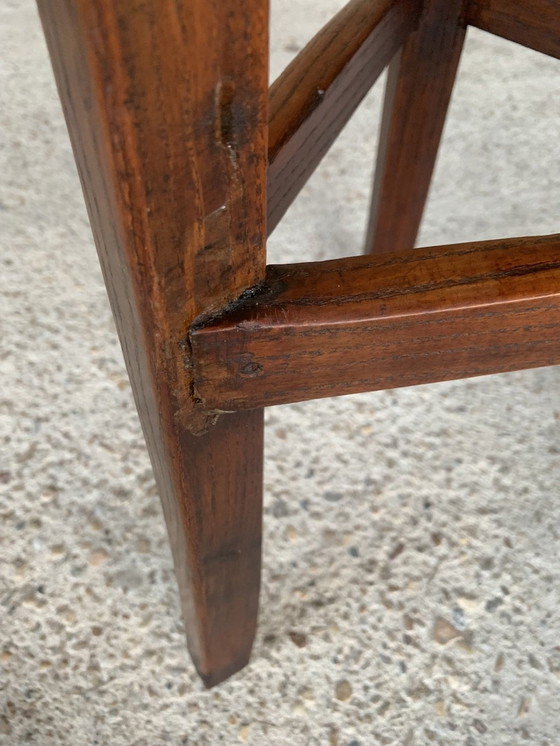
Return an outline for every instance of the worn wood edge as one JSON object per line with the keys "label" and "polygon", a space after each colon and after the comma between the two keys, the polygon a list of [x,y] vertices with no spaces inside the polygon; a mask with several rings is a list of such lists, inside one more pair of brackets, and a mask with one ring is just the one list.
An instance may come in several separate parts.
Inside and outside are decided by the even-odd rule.
{"label": "worn wood edge", "polygon": [[330,147],[363,98],[415,25],[420,9],[420,0],[350,0],[313,38],[298,54],[271,86],[269,94],[268,195],[268,235],[272,231]]}
{"label": "worn wood edge", "polygon": [[[126,56],[119,46],[119,34],[126,36],[126,23],[112,23],[119,14],[131,13],[131,23],[141,22],[143,15],[158,14],[176,21],[177,3],[130,3],[130,7],[89,0],[39,0],[39,9],[76,158],[99,256],[164,510],[181,598],[190,651],[205,685],[214,685],[248,662],[255,624],[227,617],[226,649],[233,653],[225,666],[211,637],[224,621],[211,607],[209,588],[189,594],[206,570],[195,558],[205,540],[212,548],[224,538],[199,516],[214,507],[207,493],[214,490],[226,496],[229,523],[225,530],[236,540],[254,527],[259,543],[245,547],[251,559],[242,561],[247,594],[236,608],[252,612],[258,603],[258,580],[262,507],[262,409],[221,418],[200,409],[192,397],[188,362],[180,345],[194,316],[204,308],[217,308],[238,295],[240,290],[264,274],[265,209],[255,230],[233,222],[234,239],[221,246],[219,241],[228,225],[228,210],[210,208],[204,216],[202,201],[191,200],[184,210],[174,210],[174,201],[161,199],[158,210],[142,202],[144,154],[138,144],[142,134],[135,129],[133,84],[123,96]],[[239,209],[243,219],[252,209],[243,209],[243,198],[257,210],[264,206],[264,180],[259,195],[235,163],[237,156],[237,133],[246,139],[248,111],[234,110],[235,94],[222,88],[214,93],[214,108],[224,115],[211,135],[220,137],[226,172],[244,192],[231,210]],[[185,284],[181,280],[181,255],[160,283],[143,251],[158,237],[160,263],[174,229],[176,215],[179,224],[177,245],[201,272],[187,271]],[[211,484],[205,492],[195,484],[202,468],[207,479],[216,482],[218,469],[207,466],[216,438],[225,446],[217,450],[226,458],[246,465],[249,450],[255,453],[253,473],[227,479],[227,489]],[[197,212],[196,235],[208,238],[200,257],[188,257],[187,234],[181,228],[191,211]],[[215,596],[223,580],[229,588],[238,569],[233,553],[211,572]],[[191,147],[176,157],[178,168],[163,175],[184,193],[189,168],[181,168],[182,158],[192,158],[197,149]],[[177,135],[183,149],[189,127],[173,126],[158,136],[163,150]],[[250,157],[251,167],[265,169],[265,115],[259,119],[261,158]],[[179,112],[189,117],[189,107],[179,106],[184,90],[174,93],[169,119]],[[162,234],[150,233],[150,223],[167,211],[171,213]],[[227,284],[212,275],[229,256]],[[163,56],[178,72],[185,44],[175,55]],[[162,30],[156,22],[148,23],[147,37],[153,41]],[[252,99],[264,103],[266,91],[266,64],[263,56],[263,94]],[[178,43],[181,32],[172,27],[169,48]],[[264,45],[267,24],[254,36]],[[225,445],[234,441],[234,456],[227,455]],[[151,182],[153,200],[163,193]],[[253,511],[243,525],[237,514]],[[194,612],[194,595],[203,615]],[[235,649],[235,640],[242,639],[243,650]],[[195,13],[195,4],[207,14],[202,2],[190,4]],[[145,270],[144,281],[131,282]],[[133,46],[142,35],[130,34]],[[221,198],[215,189],[208,202]],[[249,48],[255,62],[259,49]],[[250,468],[232,464],[231,471]],[[225,257],[215,255],[225,247]],[[150,59],[145,50],[139,59]],[[248,264],[240,267],[237,256]],[[155,110],[146,106],[144,115]]]}
{"label": "worn wood edge", "polygon": [[[390,385],[377,386],[374,381],[361,381],[341,392],[339,382],[344,371],[332,370],[332,383],[313,390],[313,382],[309,382],[309,395],[302,396],[300,391],[276,391],[261,380],[264,366],[257,350],[266,349],[267,364],[276,365],[281,358],[289,368],[290,349],[304,340],[309,360],[328,351],[329,339],[344,330],[359,341],[360,329],[374,328],[376,323],[386,326],[392,320],[420,325],[426,319],[479,318],[510,314],[512,319],[524,303],[529,308],[536,303],[552,310],[558,318],[554,322],[555,338],[560,339],[560,236],[554,235],[419,249],[402,253],[300,264],[269,267],[266,282],[249,298],[244,298],[219,314],[197,320],[191,329],[197,391],[206,402],[226,410],[250,408],[265,402],[269,405],[413,384],[394,382]],[[521,359],[519,365],[451,376],[467,377],[539,365],[524,365]],[[462,269],[474,261],[482,266],[469,276],[461,276]],[[444,371],[416,384],[450,379]],[[498,271],[488,271],[497,255],[504,266]],[[500,286],[508,282],[509,296],[500,297]],[[417,274],[428,271],[429,281],[418,283]],[[360,293],[352,292],[356,282],[366,289]],[[544,365],[560,363],[560,350],[553,362],[540,363]],[[318,281],[324,284],[313,290]],[[226,383],[220,383],[222,373]]]}
{"label": "worn wood edge", "polygon": [[467,3],[465,17],[468,24],[544,54],[560,59],[560,0],[471,0]]}

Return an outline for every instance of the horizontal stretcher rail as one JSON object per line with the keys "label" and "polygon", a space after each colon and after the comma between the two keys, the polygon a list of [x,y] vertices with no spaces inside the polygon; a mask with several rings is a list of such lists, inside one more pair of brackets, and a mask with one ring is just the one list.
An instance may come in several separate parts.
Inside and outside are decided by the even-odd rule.
{"label": "horizontal stretcher rail", "polygon": [[191,330],[195,392],[204,407],[227,411],[495,373],[560,363],[560,235],[451,245],[369,257],[357,257],[321,262],[268,267],[265,285],[244,297],[216,317],[197,320]]}
{"label": "horizontal stretcher rail", "polygon": [[560,58],[560,0],[471,0],[467,7],[466,19],[467,23],[489,32],[556,58]]}

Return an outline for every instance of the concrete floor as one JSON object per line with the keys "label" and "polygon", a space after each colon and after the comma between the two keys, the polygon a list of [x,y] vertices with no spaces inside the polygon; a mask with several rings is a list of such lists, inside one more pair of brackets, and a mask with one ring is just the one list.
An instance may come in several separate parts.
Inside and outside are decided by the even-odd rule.
{"label": "concrete floor", "polygon": [[[560,739],[560,559],[559,552],[560,369],[554,368],[273,408],[267,414],[266,508],[262,613],[252,664],[237,676],[210,692],[204,691],[187,656],[164,523],[104,289],[40,27],[32,0],[2,0],[0,7],[0,263],[0,744],[38,744],[42,746],[283,745],[369,746],[373,745],[558,746]],[[560,63],[474,30],[469,35],[420,242],[425,244],[559,231]],[[361,253],[382,88],[379,82],[270,241],[270,262],[325,258]],[[333,0],[294,0],[273,6],[273,76],[337,7]]]}

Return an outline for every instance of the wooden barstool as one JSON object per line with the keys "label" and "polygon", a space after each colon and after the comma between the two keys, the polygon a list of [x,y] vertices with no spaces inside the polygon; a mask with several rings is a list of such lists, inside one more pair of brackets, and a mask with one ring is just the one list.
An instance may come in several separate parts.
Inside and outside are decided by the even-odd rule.
{"label": "wooden barstool", "polygon": [[[467,26],[472,25],[560,58],[560,0],[353,0],[325,26],[268,90],[267,0],[38,0],[40,11],[112,307],[165,512],[182,601],[189,649],[207,687],[221,681],[247,663],[256,627],[261,563],[263,408],[268,405],[560,363],[560,236],[530,237],[413,250]],[[366,256],[295,265],[265,266],[265,241],[374,81],[389,62],[390,67]]]}

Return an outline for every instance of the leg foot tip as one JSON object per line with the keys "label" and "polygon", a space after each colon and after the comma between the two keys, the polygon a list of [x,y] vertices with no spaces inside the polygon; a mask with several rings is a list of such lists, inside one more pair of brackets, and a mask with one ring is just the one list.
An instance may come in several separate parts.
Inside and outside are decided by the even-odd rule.
{"label": "leg foot tip", "polygon": [[219,684],[225,681],[243,669],[249,663],[249,655],[242,658],[228,663],[224,665],[215,667],[210,670],[202,670],[197,665],[197,671],[206,689],[210,689]]}

